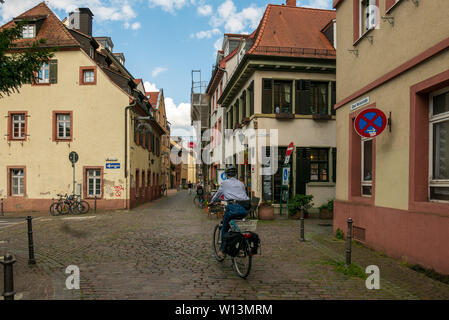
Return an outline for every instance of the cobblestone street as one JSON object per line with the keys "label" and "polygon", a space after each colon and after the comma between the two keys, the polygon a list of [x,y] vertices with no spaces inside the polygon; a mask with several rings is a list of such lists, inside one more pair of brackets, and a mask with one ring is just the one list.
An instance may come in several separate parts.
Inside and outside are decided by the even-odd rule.
{"label": "cobblestone street", "polygon": [[[10,250],[18,259],[14,266],[17,297],[24,299],[449,299],[449,286],[426,277],[379,253],[359,245],[354,245],[353,261],[364,267],[374,264],[380,267],[381,290],[368,290],[365,286],[365,280],[346,276],[337,272],[326,262],[330,259],[344,261],[345,242],[334,238],[330,221],[306,220],[306,243],[299,242],[299,221],[278,219],[273,221],[259,221],[257,232],[261,238],[262,246],[261,254],[254,257],[251,273],[247,280],[240,279],[232,269],[230,258],[221,263],[215,260],[211,247],[213,227],[219,220],[207,218],[207,214],[193,206],[192,197],[184,190],[128,212],[105,212],[83,216],[41,217],[34,219],[33,224],[37,266],[27,266],[27,238],[26,223],[11,225],[0,230],[0,256]],[[80,268],[81,290],[65,290],[65,267],[75,265]]]}

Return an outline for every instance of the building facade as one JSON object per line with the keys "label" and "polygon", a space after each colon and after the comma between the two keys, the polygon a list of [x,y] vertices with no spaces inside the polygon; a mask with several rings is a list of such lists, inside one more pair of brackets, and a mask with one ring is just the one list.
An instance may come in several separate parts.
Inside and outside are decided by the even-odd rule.
{"label": "building facade", "polygon": [[[262,133],[258,133],[257,144],[252,146],[247,137],[241,137],[237,134],[225,137],[225,163],[238,164],[239,178],[244,180],[251,195],[274,203],[277,208],[281,200],[282,165],[285,159],[287,146],[294,143],[294,151],[290,159],[290,198],[296,194],[313,194],[316,207],[335,197],[335,151],[336,144],[335,137],[336,123],[332,108],[335,98],[335,53],[333,32],[335,24],[335,11],[296,7],[296,1],[287,1],[287,5],[268,5],[258,28],[250,36],[242,36],[234,47],[232,41],[224,42],[223,52],[233,52],[235,59],[229,59],[226,66],[228,72],[229,80],[218,100],[218,104],[225,108],[226,128],[234,131],[247,129],[266,130],[265,141],[261,142]],[[268,158],[269,163],[262,163],[261,158],[255,164],[249,161],[259,150]],[[277,129],[278,146],[272,145],[270,129]],[[262,174],[265,166],[275,166],[279,169],[273,174]],[[229,150],[237,145],[240,138],[245,150]]]}
{"label": "building facade", "polygon": [[[87,8],[81,8],[71,13],[64,25],[43,2],[1,27],[7,28],[22,20],[28,20],[23,38],[15,41],[15,47],[8,52],[27,50],[36,39],[46,38],[46,46],[59,48],[52,59],[43,63],[41,70],[31,82],[22,86],[19,93],[15,93],[0,99],[0,111],[4,124],[0,126],[4,138],[0,148],[3,155],[0,161],[0,192],[6,211],[46,211],[58,193],[79,194],[93,205],[95,197],[98,209],[119,209],[130,208],[140,203],[159,196],[157,185],[160,172],[160,161],[156,155],[163,130],[153,118],[153,108],[124,65],[112,52],[92,37],[92,25],[93,13]],[[80,156],[73,169],[68,157],[73,150]]]}
{"label": "building facade", "polygon": [[[372,247],[394,257],[448,274],[449,270],[449,257],[447,246],[449,239],[449,69],[449,21],[447,17],[449,2],[442,0],[406,1],[402,0],[373,1],[339,0],[334,2],[338,22],[337,43],[341,50],[337,51],[337,124],[338,174],[334,218],[334,228],[346,231],[346,221],[350,216],[354,222],[354,237]],[[379,109],[389,118],[389,124],[383,133],[374,139],[362,139],[354,130],[353,120],[360,112],[372,107]]]}

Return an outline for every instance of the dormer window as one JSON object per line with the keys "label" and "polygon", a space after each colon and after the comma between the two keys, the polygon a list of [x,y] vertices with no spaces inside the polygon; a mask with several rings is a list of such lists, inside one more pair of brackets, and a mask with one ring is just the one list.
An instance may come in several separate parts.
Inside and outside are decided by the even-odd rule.
{"label": "dormer window", "polygon": [[32,25],[27,25],[23,26],[22,34],[22,38],[26,39],[29,38],[34,38],[36,36],[35,33],[35,25],[34,25],[30,24]]}

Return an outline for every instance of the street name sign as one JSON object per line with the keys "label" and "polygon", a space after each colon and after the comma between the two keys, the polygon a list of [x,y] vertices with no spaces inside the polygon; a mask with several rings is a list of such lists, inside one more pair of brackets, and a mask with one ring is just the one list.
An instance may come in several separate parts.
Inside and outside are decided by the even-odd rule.
{"label": "street name sign", "polygon": [[120,169],[120,163],[107,163],[106,165],[106,169]]}

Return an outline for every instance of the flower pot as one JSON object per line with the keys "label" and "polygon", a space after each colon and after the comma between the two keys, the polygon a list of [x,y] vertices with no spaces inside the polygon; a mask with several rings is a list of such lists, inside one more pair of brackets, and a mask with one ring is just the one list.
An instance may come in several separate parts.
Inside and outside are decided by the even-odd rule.
{"label": "flower pot", "polygon": [[273,220],[274,218],[274,207],[270,205],[271,206],[265,205],[261,205],[258,210],[258,216],[260,220]]}
{"label": "flower pot", "polygon": [[320,209],[319,214],[319,218],[322,219],[333,219],[333,211],[328,209]]}

